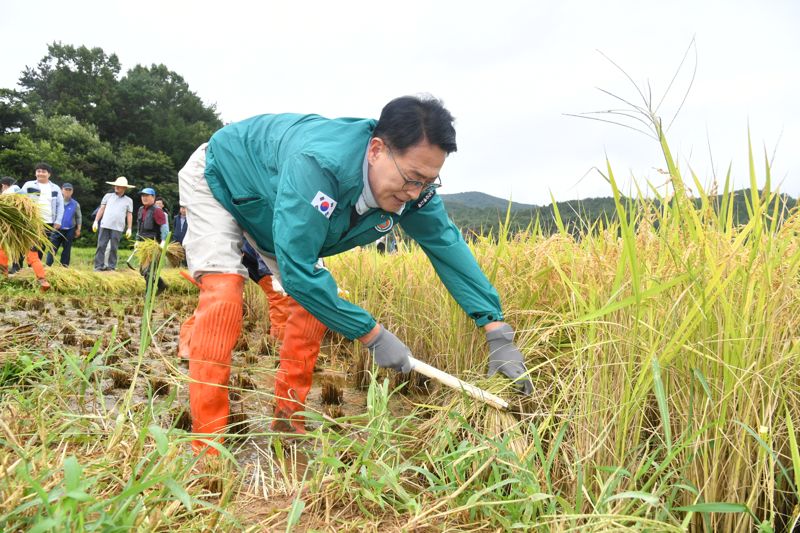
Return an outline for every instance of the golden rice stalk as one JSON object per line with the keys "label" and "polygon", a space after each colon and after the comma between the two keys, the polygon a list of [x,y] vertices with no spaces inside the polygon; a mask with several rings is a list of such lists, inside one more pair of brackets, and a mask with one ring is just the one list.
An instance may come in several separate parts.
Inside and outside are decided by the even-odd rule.
{"label": "golden rice stalk", "polygon": [[[107,295],[140,295],[144,293],[145,287],[145,281],[139,273],[132,270],[119,270],[115,272],[104,272],[100,273],[74,268],[66,268],[55,264],[48,268],[47,276],[55,292],[59,293],[80,294],[92,294],[99,293]],[[197,288],[183,278],[177,270],[166,270],[162,272],[162,277],[167,284],[171,291],[189,294],[197,293]],[[11,284],[23,286],[32,284],[35,280],[33,273],[30,269],[24,269],[6,282]]]}
{"label": "golden rice stalk", "polygon": [[[440,389],[431,400],[437,405],[431,417],[418,426],[419,437],[430,449],[442,453],[453,442],[457,443],[465,440],[477,444],[478,438],[466,428],[460,417],[481,434],[498,442],[507,440],[507,447],[522,459],[531,448],[532,441],[523,423],[511,412],[498,409],[451,389]],[[509,401],[512,406],[519,397],[510,381],[497,375],[491,378],[479,377],[467,380],[476,386]],[[422,406],[427,410],[431,406]]]}
{"label": "golden rice stalk", "polygon": [[[144,268],[148,267],[151,263],[159,261],[161,250],[161,246],[156,240],[150,239],[145,239],[136,243],[136,249],[135,253],[140,265]],[[185,255],[183,247],[178,242],[172,242],[167,245],[166,250],[167,261],[171,267],[176,267],[180,265]]]}
{"label": "golden rice stalk", "polygon": [[22,256],[31,249],[36,249],[50,251],[51,245],[46,233],[47,226],[41,219],[38,205],[30,198],[24,195],[16,194],[0,195],[0,248],[11,258],[16,258]]}

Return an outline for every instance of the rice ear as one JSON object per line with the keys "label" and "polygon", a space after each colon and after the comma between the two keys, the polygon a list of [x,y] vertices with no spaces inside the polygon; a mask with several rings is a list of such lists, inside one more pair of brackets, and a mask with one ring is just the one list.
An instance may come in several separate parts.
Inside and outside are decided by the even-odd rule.
{"label": "rice ear", "polygon": [[48,226],[41,219],[38,205],[30,197],[20,194],[6,194],[0,196],[0,248],[11,258],[21,257],[30,250],[35,249],[47,252],[51,251],[52,246],[47,235]]}
{"label": "rice ear", "polygon": [[[155,239],[144,239],[136,243],[136,249],[135,254],[142,268],[147,268],[151,263],[158,261],[162,250],[160,245]],[[171,242],[166,247],[167,261],[171,266],[176,267],[180,265],[185,256],[183,246],[176,242]]]}

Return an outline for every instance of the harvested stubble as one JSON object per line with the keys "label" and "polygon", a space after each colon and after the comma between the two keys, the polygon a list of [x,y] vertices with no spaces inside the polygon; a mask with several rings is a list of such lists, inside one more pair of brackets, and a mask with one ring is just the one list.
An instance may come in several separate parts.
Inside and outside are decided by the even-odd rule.
{"label": "harvested stubble", "polygon": [[24,256],[30,249],[50,250],[52,247],[46,233],[47,226],[41,219],[39,209],[35,202],[25,195],[13,194],[0,195],[0,248],[11,258]]}
{"label": "harvested stubble", "polygon": [[235,380],[236,387],[242,390],[256,390],[256,385],[252,378],[245,374],[240,372],[236,375]]}
{"label": "harvested stubble", "polygon": [[328,381],[323,383],[321,389],[321,400],[324,405],[341,405],[343,402],[343,390],[335,382]]}

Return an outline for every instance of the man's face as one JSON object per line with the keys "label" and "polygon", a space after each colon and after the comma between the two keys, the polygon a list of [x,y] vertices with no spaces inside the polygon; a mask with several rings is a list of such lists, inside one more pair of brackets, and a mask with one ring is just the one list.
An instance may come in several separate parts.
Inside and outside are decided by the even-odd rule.
{"label": "man's face", "polygon": [[432,184],[438,176],[447,156],[446,152],[439,147],[423,141],[408,148],[403,152],[392,149],[380,138],[372,138],[369,144],[367,157],[369,166],[368,175],[369,184],[374,197],[381,209],[390,212],[397,212],[406,202],[417,199],[425,187],[407,185],[406,179]]}
{"label": "man's face", "polygon": [[72,195],[73,193],[73,189],[62,189],[63,199],[64,197],[65,202],[71,200]]}
{"label": "man's face", "polygon": [[186,207],[182,206],[179,208],[179,212],[181,216],[185,217],[186,215]]}
{"label": "man's face", "polygon": [[46,183],[49,181],[50,177],[50,172],[49,172],[45,169],[36,169],[35,174],[37,181],[42,183]]}
{"label": "man's face", "polygon": [[114,186],[115,193],[119,196],[123,196],[127,190],[126,187],[120,186]]}
{"label": "man's face", "polygon": [[154,195],[146,194],[142,194],[141,197],[141,201],[144,206],[150,206],[154,204],[154,199],[155,199]]}

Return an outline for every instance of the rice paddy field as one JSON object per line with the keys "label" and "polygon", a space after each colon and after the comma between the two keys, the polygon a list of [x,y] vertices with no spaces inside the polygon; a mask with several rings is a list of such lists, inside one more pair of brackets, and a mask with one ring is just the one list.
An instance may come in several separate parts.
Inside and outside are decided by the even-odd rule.
{"label": "rice paddy field", "polygon": [[742,531],[793,531],[800,516],[800,213],[786,210],[769,186],[758,190],[756,164],[751,162],[750,222],[734,227],[727,183],[721,196],[700,191],[693,202],[664,142],[674,193],[670,198],[626,200],[619,194],[610,164],[607,171],[618,220],[545,236],[536,226],[523,234],[483,237],[469,245],[500,294],[535,387],[531,397],[518,397],[503,380],[483,378],[488,354],[484,338],[444,290],[421,250],[411,246],[389,256],[364,248],[329,259],[328,265],[351,300],[365,307],[407,343],[416,357],[507,397],[513,408],[504,414],[414,376],[409,383],[373,369],[363,347],[331,333],[325,338],[308,406],[311,431],[305,439],[288,440],[268,431],[278,348],[269,339],[266,300],[255,283],[246,285],[244,330],[234,353],[229,434],[221,459],[198,464],[190,449],[187,370],[177,356],[177,330],[196,305],[196,289],[170,267],[161,272],[169,287],[163,295],[145,297],[143,280],[123,263],[117,273],[91,273],[91,250],[77,250],[72,269],[48,268],[52,291],[39,295],[29,269],[0,282],[0,529],[7,531],[284,531]]}

